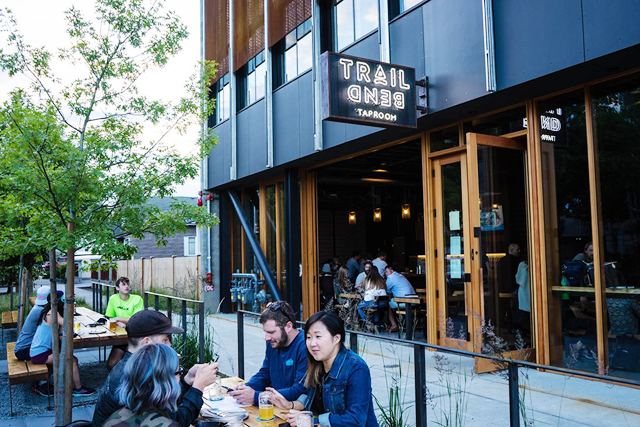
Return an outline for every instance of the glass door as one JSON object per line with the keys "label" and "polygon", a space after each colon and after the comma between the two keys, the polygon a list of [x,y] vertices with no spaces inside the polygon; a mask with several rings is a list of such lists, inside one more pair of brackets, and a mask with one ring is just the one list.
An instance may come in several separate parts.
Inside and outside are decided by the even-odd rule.
{"label": "glass door", "polygon": [[[469,189],[469,219],[473,236],[471,240],[471,278],[473,291],[471,314],[476,346],[473,350],[503,355],[504,357],[531,361],[534,356],[533,351],[529,270],[528,202],[526,156],[526,133],[514,139],[471,133],[467,133],[467,142]],[[482,359],[476,359],[476,372],[486,372],[498,368],[492,362]]]}
{"label": "glass door", "polygon": [[436,235],[435,261],[437,273],[436,297],[437,317],[437,332],[438,344],[465,349],[470,349],[472,318],[468,313],[471,303],[469,253],[469,235],[467,177],[467,155],[464,153],[435,159],[433,163],[434,216]]}

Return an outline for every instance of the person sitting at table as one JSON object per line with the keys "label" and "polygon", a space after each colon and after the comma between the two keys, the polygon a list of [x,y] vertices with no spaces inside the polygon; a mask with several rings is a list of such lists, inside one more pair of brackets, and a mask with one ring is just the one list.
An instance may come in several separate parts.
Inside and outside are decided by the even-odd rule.
{"label": "person sitting at table", "polygon": [[351,281],[349,277],[349,270],[344,267],[340,267],[338,271],[337,277],[334,279],[333,284],[335,299],[337,303],[341,305],[345,304],[346,299],[340,296],[341,293],[350,293],[354,291],[354,288]]}
{"label": "person sitting at table", "polygon": [[[110,322],[116,322],[117,326],[121,327],[125,327],[132,315],[144,309],[143,299],[139,296],[131,293],[130,280],[126,277],[121,277],[116,280],[115,287],[116,292],[109,299],[105,315],[106,317],[110,318]],[[110,370],[122,359],[127,349],[126,345],[120,346],[113,346],[107,361],[107,368]]]}
{"label": "person sitting at table", "polygon": [[589,264],[593,262],[593,256],[594,252],[593,248],[593,244],[592,242],[588,242],[584,247],[584,248],[583,252],[577,254],[573,259],[573,261],[582,261],[585,263]]}
{"label": "person sitting at table", "polygon": [[384,271],[387,265],[386,258],[387,260],[387,255],[386,251],[379,251],[378,253],[378,257],[372,261],[372,263],[377,269],[380,276],[384,277]]}
{"label": "person sitting at table", "polygon": [[[183,329],[172,325],[168,317],[159,311],[151,310],[143,310],[133,315],[126,326],[128,337],[127,351],[121,361],[111,370],[99,395],[95,408],[92,422],[96,426],[102,426],[107,418],[123,407],[118,398],[116,392],[123,376],[123,372],[128,361],[132,356],[148,344],[162,344],[171,346],[171,334],[177,334],[184,333]],[[218,363],[212,364],[195,364],[180,381],[181,389],[181,398],[177,409],[169,414],[170,418],[176,421],[179,426],[188,427],[193,424],[199,415],[203,402],[202,395],[203,389],[213,383],[217,374]]]}
{"label": "person sitting at table", "polygon": [[[53,341],[52,330],[53,326],[51,320],[51,305],[49,302],[43,309],[37,323],[37,328],[32,341],[30,349],[30,359],[33,364],[46,364],[51,373],[53,365],[52,345]],[[95,393],[95,389],[82,386],[77,358],[73,355],[73,369],[72,376],[74,388],[72,391],[73,397],[78,397],[91,395]],[[58,303],[58,324],[54,326],[58,329],[64,324],[63,320],[64,312],[64,304]]]}
{"label": "person sitting at table", "polygon": [[369,273],[372,266],[372,262],[367,260],[364,264],[362,272],[358,274],[354,283],[357,290],[359,288],[363,289],[364,280],[366,279]]}
{"label": "person sitting at table", "polygon": [[[398,268],[398,263],[394,262],[392,265],[388,265],[385,270],[386,276],[386,284],[387,292],[393,294],[393,297],[403,298],[416,292],[406,277],[396,271]],[[397,310],[399,306],[392,297],[389,303],[389,319],[391,326],[388,332],[397,332],[399,329],[396,319],[395,310]]]}
{"label": "person sitting at table", "polygon": [[348,270],[350,282],[354,283],[357,276],[359,274],[360,264],[363,258],[359,250],[352,251],[352,256],[346,263],[346,267]]}
{"label": "person sitting at table", "polygon": [[30,360],[29,352],[33,338],[37,328],[37,322],[44,308],[49,302],[50,286],[42,286],[37,290],[35,303],[25,320],[15,345],[14,350],[14,354],[18,360]]}
{"label": "person sitting at table", "polygon": [[375,302],[376,297],[387,295],[386,288],[386,284],[384,279],[378,272],[377,268],[371,263],[369,274],[363,283],[364,297],[362,302],[358,306],[358,311],[361,318],[366,321],[364,310],[366,308],[387,307],[388,305],[386,302],[382,303]]}
{"label": "person sitting at table", "polygon": [[345,336],[344,322],[334,311],[320,311],[309,318],[304,329],[306,340],[308,367],[305,379],[306,392],[295,400],[288,399],[276,390],[268,388],[273,394],[273,402],[276,407],[290,410],[285,420],[295,427],[297,413],[302,410],[311,411],[319,415],[318,422],[321,427],[336,426],[360,426],[373,427],[378,425],[374,411],[370,370],[362,358],[344,346]]}
{"label": "person sitting at table", "polygon": [[306,349],[302,332],[295,327],[296,321],[294,312],[290,305],[284,301],[277,301],[267,304],[260,317],[266,341],[266,352],[262,367],[246,384],[240,384],[228,393],[240,403],[258,405],[258,399],[259,393],[270,387],[274,388],[287,398],[293,400],[298,398],[304,391],[302,380],[307,369]]}
{"label": "person sitting at table", "polygon": [[176,352],[169,346],[162,344],[150,344],[144,346],[129,359],[124,367],[122,380],[117,390],[117,395],[123,407],[111,415],[104,424],[105,427],[146,426],[179,427],[178,423],[172,420],[169,414],[174,413],[177,409],[177,403],[181,393],[180,382],[179,358]]}

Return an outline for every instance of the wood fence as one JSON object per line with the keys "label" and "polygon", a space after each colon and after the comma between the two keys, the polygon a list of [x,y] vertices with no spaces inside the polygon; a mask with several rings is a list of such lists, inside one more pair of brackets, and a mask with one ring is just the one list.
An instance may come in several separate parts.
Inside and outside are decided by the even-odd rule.
{"label": "wood fence", "polygon": [[202,280],[201,255],[193,257],[150,258],[117,261],[117,277],[125,276],[130,279],[133,290],[142,295],[145,291],[149,291],[186,298],[194,298],[200,301]]}

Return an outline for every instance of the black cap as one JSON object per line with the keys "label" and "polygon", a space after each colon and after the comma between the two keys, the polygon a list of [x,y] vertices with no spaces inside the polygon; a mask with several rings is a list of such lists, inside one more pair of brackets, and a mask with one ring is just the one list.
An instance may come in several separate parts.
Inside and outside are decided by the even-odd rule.
{"label": "black cap", "polygon": [[179,334],[185,332],[182,328],[174,326],[173,327],[169,318],[159,311],[145,309],[134,314],[129,320],[125,328],[130,338],[140,338],[153,335],[162,334]]}

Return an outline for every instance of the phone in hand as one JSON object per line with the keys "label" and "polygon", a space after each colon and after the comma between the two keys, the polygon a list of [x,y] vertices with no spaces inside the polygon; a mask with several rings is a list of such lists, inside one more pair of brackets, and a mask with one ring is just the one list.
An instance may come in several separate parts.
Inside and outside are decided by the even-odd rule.
{"label": "phone in hand", "polygon": [[211,361],[210,360],[210,364],[216,363],[219,359],[219,355],[217,354],[218,353],[214,354]]}
{"label": "phone in hand", "polygon": [[286,422],[285,423],[281,423],[277,426],[280,427],[291,427],[290,423]]}

